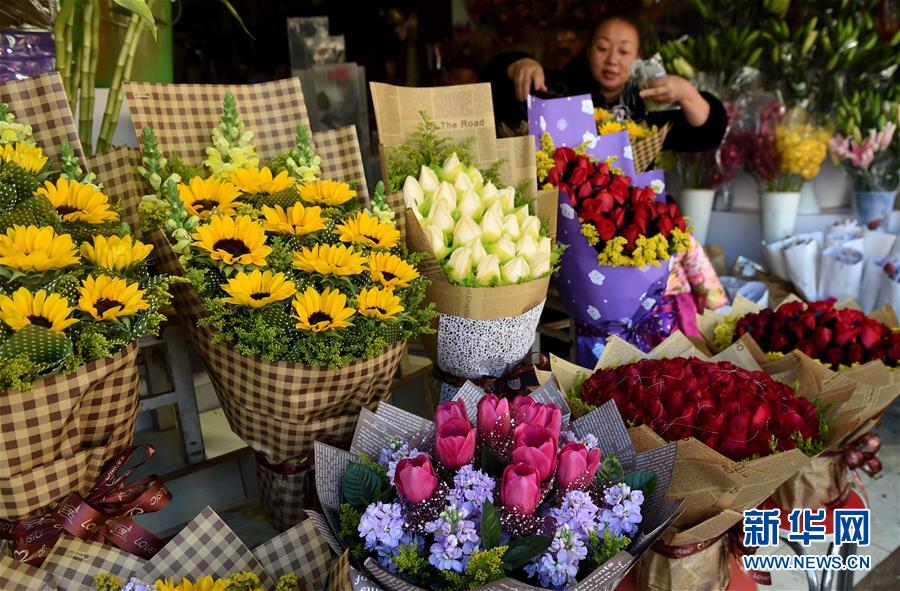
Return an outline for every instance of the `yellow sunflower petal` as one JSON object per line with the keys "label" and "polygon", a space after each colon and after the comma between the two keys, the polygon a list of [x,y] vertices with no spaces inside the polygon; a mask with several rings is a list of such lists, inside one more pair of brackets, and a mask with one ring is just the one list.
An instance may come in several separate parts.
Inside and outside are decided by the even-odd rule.
{"label": "yellow sunflower petal", "polygon": [[358,296],[358,311],[361,315],[382,320],[388,320],[393,318],[404,310],[399,297],[395,295],[393,289],[382,289],[375,287],[368,289],[363,289]]}
{"label": "yellow sunflower petal", "polygon": [[108,197],[95,186],[67,180],[61,176],[54,185],[51,181],[45,181],[45,185],[37,190],[36,194],[46,196],[63,220],[69,222],[81,222],[89,224],[100,224],[118,219],[118,214],[112,209]]}
{"label": "yellow sunflower petal", "polygon": [[286,210],[279,205],[273,207],[262,206],[261,210],[266,219],[264,226],[265,230],[270,232],[292,234],[300,236],[321,230],[325,228],[325,221],[321,214],[321,207],[315,206],[305,207],[301,204],[297,203]]}
{"label": "yellow sunflower petal", "polygon": [[327,180],[325,181],[316,181],[311,183],[300,185],[299,190],[301,197],[306,203],[334,207],[344,204],[351,199],[356,196],[356,191],[352,190],[348,184],[337,181]]}
{"label": "yellow sunflower petal", "polygon": [[123,237],[115,236],[108,237],[99,235],[94,237],[91,244],[83,243],[80,250],[83,258],[95,266],[114,271],[123,271],[146,259],[152,250],[152,246],[133,239],[129,234]]}
{"label": "yellow sunflower petal", "polygon": [[241,194],[240,190],[233,183],[214,177],[204,179],[200,177],[193,177],[186,186],[183,182],[178,185],[179,195],[189,213],[205,219],[215,213],[226,215],[233,215],[238,207],[243,204],[237,200]]}
{"label": "yellow sunflower petal", "polygon": [[98,321],[111,320],[131,316],[142,310],[148,309],[149,305],[143,298],[144,293],[136,283],[131,283],[121,278],[102,275],[95,277],[91,275],[86,278],[79,289],[80,298],[78,304],[78,309],[90,315],[93,319]]}
{"label": "yellow sunflower petal", "polygon": [[0,266],[26,272],[41,272],[64,268],[79,263],[76,245],[69,234],[58,235],[52,227],[22,226],[17,225],[8,229],[5,235],[0,235]]}
{"label": "yellow sunflower petal", "polygon": [[254,265],[260,267],[266,266],[265,258],[271,253],[272,249],[265,245],[266,237],[264,227],[255,222],[248,216],[241,216],[234,218],[222,215],[216,215],[210,218],[209,223],[199,226],[196,233],[192,235],[195,240],[194,246],[207,253],[210,258],[215,261],[221,261],[227,265]]}
{"label": "yellow sunflower petal", "polygon": [[33,295],[26,287],[21,287],[12,296],[0,295],[0,319],[16,332],[31,324],[48,328],[56,332],[62,332],[68,327],[79,321],[75,318],[70,318],[73,308],[68,306],[68,301],[62,296],[58,294],[49,294],[44,290],[40,290]]}
{"label": "yellow sunflower petal", "polygon": [[254,308],[261,308],[271,303],[288,299],[297,292],[293,281],[288,280],[284,273],[274,273],[270,271],[261,272],[258,268],[249,273],[242,272],[229,279],[227,284],[220,286],[231,297],[221,298],[224,302],[237,305],[248,306]]}
{"label": "yellow sunflower petal", "polygon": [[369,270],[372,281],[379,283],[384,287],[393,288],[401,288],[409,286],[412,281],[419,277],[418,271],[411,265],[399,257],[390,253],[379,252],[369,254]]}
{"label": "yellow sunflower petal", "polygon": [[9,162],[14,163],[28,172],[33,173],[39,173],[44,167],[48,160],[40,147],[18,142],[17,143],[0,146],[0,162]]}
{"label": "yellow sunflower petal", "polygon": [[320,293],[309,286],[303,294],[298,294],[292,302],[292,306],[295,312],[296,328],[316,332],[321,332],[333,329],[352,326],[348,320],[356,311],[352,308],[346,307],[346,296],[337,290],[329,288]]}
{"label": "yellow sunflower petal", "polygon": [[394,248],[399,241],[400,233],[393,224],[381,222],[378,218],[371,215],[367,211],[362,211],[347,219],[341,224],[335,227],[335,232],[341,241],[360,244],[377,248]]}
{"label": "yellow sunflower petal", "polygon": [[293,253],[293,264],[295,268],[308,272],[314,272],[323,275],[348,276],[356,275],[363,272],[366,262],[366,257],[349,246],[341,245],[316,244],[311,247],[302,247],[300,251]]}

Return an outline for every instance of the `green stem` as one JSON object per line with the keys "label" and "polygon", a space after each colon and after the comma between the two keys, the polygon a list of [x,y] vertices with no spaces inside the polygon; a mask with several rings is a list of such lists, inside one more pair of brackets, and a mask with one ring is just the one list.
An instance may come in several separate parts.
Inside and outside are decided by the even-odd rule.
{"label": "green stem", "polygon": [[[112,78],[97,145],[97,153],[108,150],[111,146],[112,138],[121,113],[122,95],[122,85],[124,81],[130,79],[136,51],[144,29],[144,23],[138,15],[132,14],[129,20],[124,41],[118,55]],[[147,4],[152,9],[155,0],[148,0]]]}
{"label": "green stem", "polygon": [[81,82],[79,108],[79,118],[80,124],[79,133],[85,155],[92,155],[92,148],[93,107],[94,87],[94,76],[92,75],[91,62],[94,51],[93,44],[100,41],[94,36],[94,13],[99,10],[99,0],[87,0],[84,4],[82,41],[80,61],[80,68]]}
{"label": "green stem", "polygon": [[74,0],[62,0],[60,7],[60,11],[54,23],[54,38],[55,48],[56,68],[60,73],[68,97],[71,97],[69,85],[70,85],[71,57],[71,28],[74,15]]}

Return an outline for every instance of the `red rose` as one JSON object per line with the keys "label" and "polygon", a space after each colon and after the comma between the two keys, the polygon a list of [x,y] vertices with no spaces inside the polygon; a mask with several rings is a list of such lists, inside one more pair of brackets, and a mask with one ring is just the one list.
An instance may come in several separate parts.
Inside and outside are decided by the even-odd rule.
{"label": "red rose", "polygon": [[819,327],[814,330],[813,341],[816,352],[821,352],[830,344],[833,334],[831,330],[825,327]]}
{"label": "red rose", "polygon": [[873,347],[881,341],[883,332],[884,325],[872,319],[866,317],[862,319],[860,327],[859,340],[862,347],[869,349]]}
{"label": "red rose", "polygon": [[616,226],[606,218],[602,218],[595,223],[595,227],[602,241],[610,241],[616,234]]}

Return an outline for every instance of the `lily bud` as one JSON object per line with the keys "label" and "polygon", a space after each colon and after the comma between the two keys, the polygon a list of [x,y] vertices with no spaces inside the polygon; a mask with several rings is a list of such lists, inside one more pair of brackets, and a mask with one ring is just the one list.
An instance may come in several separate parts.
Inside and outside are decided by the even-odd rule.
{"label": "lily bud", "polygon": [[515,216],[520,225],[529,217],[529,208],[527,204],[526,204],[512,211],[511,214]]}
{"label": "lily bud", "polygon": [[526,260],[530,260],[536,253],[538,244],[534,237],[530,235],[523,235],[516,244],[516,254],[523,256]]}
{"label": "lily bud", "polygon": [[470,178],[464,171],[460,171],[457,175],[454,184],[455,188],[464,191],[473,190],[474,186]]}
{"label": "lily bud", "polygon": [[454,151],[444,162],[442,166],[442,170],[444,178],[455,178],[457,172],[461,167],[459,159],[456,153]]}
{"label": "lily bud", "polygon": [[425,228],[425,233],[435,257],[439,260],[443,259],[449,251],[449,249],[446,244],[444,233],[439,228],[432,224],[430,224]]}
{"label": "lily bud", "polygon": [[540,237],[541,221],[537,216],[528,216],[524,221],[520,221],[520,230],[523,235],[530,235],[537,239]]}
{"label": "lily bud", "polygon": [[514,257],[516,253],[516,249],[515,244],[511,238],[507,235],[503,235],[500,239],[492,244],[489,244],[486,248],[487,254],[497,255],[501,263],[505,263]]}
{"label": "lily bud", "polygon": [[504,214],[511,213],[515,208],[515,189],[512,187],[506,187],[499,191],[499,198]]}
{"label": "lily bud", "polygon": [[514,284],[528,277],[531,271],[527,262],[521,256],[516,256],[510,260],[501,267],[501,277],[505,283]]}
{"label": "lily bud", "polygon": [[459,202],[459,210],[461,215],[470,217],[476,219],[483,212],[481,198],[471,189],[464,192]]}
{"label": "lily bud", "polygon": [[482,175],[478,169],[473,166],[468,170],[468,175],[474,186],[478,187],[484,185],[484,180]]}
{"label": "lily bud", "polygon": [[552,240],[548,237],[543,237],[538,240],[537,245],[537,255],[545,255],[549,257],[552,251]]}
{"label": "lily bud", "polygon": [[470,248],[466,247],[456,249],[452,252],[446,264],[448,268],[450,278],[455,281],[460,282],[464,280],[469,276],[472,266],[472,253]]}
{"label": "lily bud", "polygon": [[481,233],[481,229],[477,223],[468,216],[464,216],[457,222],[453,232],[453,242],[454,246],[467,246],[471,244],[475,241],[479,240]]}
{"label": "lily bud", "polygon": [[482,259],[488,256],[482,241],[479,239],[474,241],[468,246],[472,250],[473,262],[476,265],[480,263]]}
{"label": "lily bud", "polygon": [[445,201],[441,201],[434,204],[430,213],[429,216],[432,225],[438,227],[443,233],[448,233],[452,231],[454,226],[454,221],[452,216],[451,209]]}
{"label": "lily bud", "polygon": [[407,176],[403,185],[404,202],[406,207],[416,209],[421,205],[424,199],[424,193],[418,181],[413,176]]}
{"label": "lily bud", "polygon": [[499,197],[499,193],[496,187],[492,182],[488,181],[481,190],[480,195],[483,201],[493,200]]}
{"label": "lily bud", "polygon": [[496,203],[485,212],[481,222],[482,238],[489,242],[497,241],[503,233],[504,222],[500,205]]}
{"label": "lily bud", "polygon": [[540,277],[546,274],[550,271],[550,254],[537,253],[530,259],[530,270],[531,268],[530,277],[535,278]]}
{"label": "lily bud", "polygon": [[500,278],[500,259],[495,255],[487,255],[477,264],[476,275],[476,279],[480,286],[488,286],[494,281]]}
{"label": "lily bud", "polygon": [[449,183],[442,181],[434,195],[434,202],[445,201],[449,204],[451,211],[457,208],[457,193],[455,188]]}
{"label": "lily bud", "polygon": [[506,215],[503,221],[504,233],[509,234],[514,240],[518,240],[521,235],[521,230],[518,221],[514,215],[510,214]]}
{"label": "lily bud", "polygon": [[433,192],[437,190],[440,182],[435,172],[430,168],[422,164],[418,181],[424,192]]}

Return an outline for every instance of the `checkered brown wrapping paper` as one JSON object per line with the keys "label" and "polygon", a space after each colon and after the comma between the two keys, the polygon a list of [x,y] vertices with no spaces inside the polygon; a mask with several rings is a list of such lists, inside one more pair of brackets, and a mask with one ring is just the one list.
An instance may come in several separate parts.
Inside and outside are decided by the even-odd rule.
{"label": "checkered brown wrapping paper", "polygon": [[[210,144],[211,130],[219,124],[224,94],[229,90],[234,94],[239,114],[246,130],[253,131],[256,151],[264,161],[294,149],[296,127],[301,122],[310,130],[310,123],[299,79],[291,78],[272,82],[248,85],[221,85],[126,83],[124,87],[136,134],[140,138],[144,127],[151,127],[158,138],[160,150],[164,153],[174,152],[185,162],[200,163],[206,158],[206,149]],[[358,193],[364,198],[368,195],[363,163],[355,125],[311,134],[311,144],[321,158],[322,178],[347,182],[356,181]]]}
{"label": "checkered brown wrapping paper", "polygon": [[58,157],[62,140],[67,140],[78,156],[84,156],[77,129],[59,73],[52,72],[31,78],[0,83],[0,101],[8,104],[11,112],[16,116],[16,122],[31,125],[36,142],[41,145],[45,153],[52,157]]}
{"label": "checkered brown wrapping paper", "polygon": [[75,491],[83,494],[90,490],[105,463],[132,443],[139,402],[138,389],[137,344],[133,343],[110,357],[85,364],[69,375],[58,374],[36,381],[30,392],[0,391],[0,517],[13,520],[26,516]]}
{"label": "checkered brown wrapping paper", "polygon": [[667,123],[654,134],[637,143],[632,144],[634,165],[637,172],[645,172],[653,162],[663,148],[663,144],[670,129],[670,124]]}
{"label": "checkered brown wrapping paper", "polygon": [[145,189],[145,182],[136,169],[141,163],[141,155],[139,149],[122,146],[113,148],[105,153],[92,156],[87,159],[87,169],[97,175],[97,182],[103,184],[103,191],[110,199],[121,206],[120,216],[121,220],[129,224],[133,233],[138,233],[140,226],[138,212],[138,207]]}
{"label": "checkered brown wrapping paper", "polygon": [[[181,283],[173,286],[173,294],[179,317],[206,364],[231,428],[255,450],[263,454],[273,464],[306,458],[312,453],[313,442],[318,440],[340,446],[349,443],[361,407],[373,409],[390,395],[390,387],[403,351],[403,342],[397,342],[375,358],[356,361],[337,369],[258,359],[239,354],[229,343],[213,343],[211,329],[196,326],[203,313],[201,301],[190,284]],[[157,264],[163,272],[182,276],[184,271],[163,234],[157,229],[145,236],[153,243]]]}

